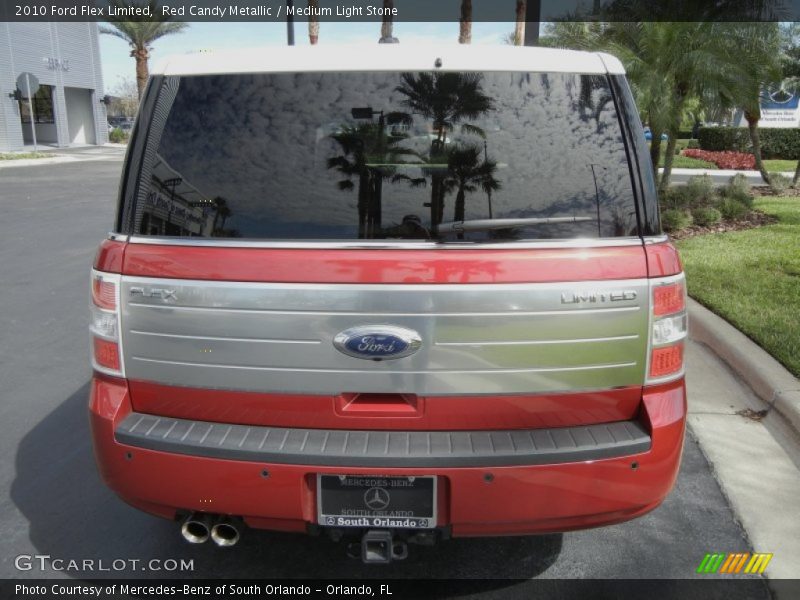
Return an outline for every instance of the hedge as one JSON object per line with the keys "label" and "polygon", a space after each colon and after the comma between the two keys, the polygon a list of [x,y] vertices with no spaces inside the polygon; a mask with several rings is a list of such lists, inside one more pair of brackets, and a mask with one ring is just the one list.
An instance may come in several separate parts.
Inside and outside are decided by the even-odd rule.
{"label": "hedge", "polygon": [[[759,132],[762,146],[762,159],[778,159],[795,160],[800,159],[800,129],[794,128],[759,128]],[[745,127],[714,127],[712,128],[703,128],[699,131],[698,138],[701,149],[711,151],[752,152],[750,141],[749,130]]]}

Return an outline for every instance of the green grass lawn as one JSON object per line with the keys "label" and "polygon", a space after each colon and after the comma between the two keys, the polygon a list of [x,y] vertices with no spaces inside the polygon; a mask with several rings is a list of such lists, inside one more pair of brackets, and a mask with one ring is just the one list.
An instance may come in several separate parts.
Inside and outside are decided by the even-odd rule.
{"label": "green grass lawn", "polygon": [[44,158],[51,156],[45,153],[37,152],[27,152],[25,153],[0,153],[0,161],[5,160],[30,159]]}
{"label": "green grass lawn", "polygon": [[[715,164],[710,162],[680,155],[675,155],[673,162],[673,168],[686,168],[693,169],[716,170],[719,168]],[[664,167],[664,155],[662,154],[659,166]]]}
{"label": "green grass lawn", "polygon": [[787,160],[771,159],[769,160],[763,160],[764,164],[768,172],[794,172],[797,166],[797,160]]}
{"label": "green grass lawn", "polygon": [[779,218],[778,223],[759,228],[736,232],[697,236],[677,242],[684,262],[690,295],[737,327],[783,364],[796,376],[800,376],[800,198],[763,198],[757,200],[756,207]]}

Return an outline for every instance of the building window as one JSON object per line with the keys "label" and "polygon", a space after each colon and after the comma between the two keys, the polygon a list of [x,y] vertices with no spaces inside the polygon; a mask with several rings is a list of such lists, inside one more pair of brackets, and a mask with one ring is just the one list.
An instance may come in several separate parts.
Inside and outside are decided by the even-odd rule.
{"label": "building window", "polygon": [[[35,123],[54,123],[54,118],[53,99],[52,95],[53,87],[44,85],[39,87],[38,91],[34,94],[32,101]],[[28,100],[24,98],[19,101],[21,119],[22,123],[31,123],[31,118]]]}

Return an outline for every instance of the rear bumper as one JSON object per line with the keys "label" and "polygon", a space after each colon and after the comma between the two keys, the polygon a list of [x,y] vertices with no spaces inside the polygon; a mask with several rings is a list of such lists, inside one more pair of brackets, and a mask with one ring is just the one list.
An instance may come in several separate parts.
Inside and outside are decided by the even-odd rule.
{"label": "rear bumper", "polygon": [[[174,432],[189,429],[190,421],[148,418],[146,430],[133,413],[126,381],[96,375],[91,387],[90,414],[97,465],[106,483],[125,501],[148,512],[172,519],[178,511],[193,510],[242,516],[250,526],[285,531],[305,531],[308,524],[316,521],[316,473],[383,475],[438,475],[438,527],[450,526],[454,536],[528,534],[570,530],[609,524],[634,518],[658,506],[673,487],[680,461],[685,425],[686,401],[683,381],[645,389],[639,420],[624,425],[632,435],[627,444],[602,444],[602,440],[582,444],[577,429],[572,434],[575,450],[554,447],[537,453],[534,445],[524,451],[518,442],[522,432],[510,432],[488,440],[489,449],[454,454],[450,451],[422,452],[406,463],[397,455],[382,463],[365,449],[359,456],[346,453],[336,458],[313,452],[286,446],[288,454],[258,451],[247,453],[250,436],[232,428],[223,444],[214,443],[226,452],[210,451],[201,444],[183,444],[195,434],[178,435]],[[406,441],[416,440],[435,450],[438,440],[448,446],[463,439],[464,433],[432,434],[417,432]],[[518,440],[505,453],[496,449],[500,438]],[[238,436],[236,444],[227,441],[233,435]],[[258,442],[268,428],[260,428]]]}

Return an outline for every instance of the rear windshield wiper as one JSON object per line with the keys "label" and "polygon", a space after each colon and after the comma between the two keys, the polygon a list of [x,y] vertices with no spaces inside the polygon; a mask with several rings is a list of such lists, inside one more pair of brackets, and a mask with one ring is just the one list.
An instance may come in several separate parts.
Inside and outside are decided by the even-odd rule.
{"label": "rear windshield wiper", "polygon": [[595,217],[551,217],[547,218],[517,218],[495,219],[481,219],[441,223],[438,227],[438,233],[445,233],[453,232],[458,233],[472,231],[481,231],[538,225],[543,224],[574,223],[592,221],[596,221]]}

